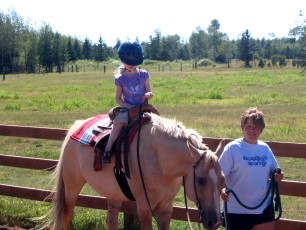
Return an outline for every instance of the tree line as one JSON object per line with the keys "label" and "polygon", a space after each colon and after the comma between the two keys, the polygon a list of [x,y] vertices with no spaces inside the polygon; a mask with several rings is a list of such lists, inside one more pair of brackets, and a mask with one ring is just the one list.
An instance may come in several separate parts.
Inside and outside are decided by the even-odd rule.
{"label": "tree line", "polygon": [[[220,32],[220,24],[217,19],[212,20],[211,23],[206,30],[200,27],[195,28],[188,40],[183,40],[178,34],[163,36],[159,30],[155,30],[153,35],[149,36],[149,40],[141,43],[144,48],[145,55],[145,59],[161,61],[191,60],[204,65],[210,62],[217,63],[227,63],[229,68],[232,59],[244,61],[246,67],[252,67],[251,60],[258,60],[259,66],[263,68],[267,60],[272,61],[269,64],[282,66],[287,64],[287,59],[293,59],[294,65],[306,67],[306,19],[303,19],[303,15],[300,11],[299,15],[302,19],[296,26],[288,31],[288,37],[276,38],[272,33],[269,38],[253,39],[249,30],[243,31],[237,40],[230,40],[226,33]],[[29,22],[27,22],[12,9],[7,15],[0,12],[0,56],[1,60],[0,71],[3,75],[10,73],[62,72],[66,63],[74,63],[78,60],[92,60],[101,62],[113,59],[117,59],[117,51],[121,42],[118,38],[114,47],[106,45],[101,34],[98,41],[94,43],[88,38],[81,40],[75,37],[65,35],[53,31],[50,25],[45,23],[37,30],[33,29]]]}

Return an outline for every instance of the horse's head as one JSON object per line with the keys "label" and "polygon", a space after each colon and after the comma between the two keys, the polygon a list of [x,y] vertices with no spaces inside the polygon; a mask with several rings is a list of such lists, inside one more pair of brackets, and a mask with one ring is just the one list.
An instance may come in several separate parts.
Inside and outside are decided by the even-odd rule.
{"label": "horse's head", "polygon": [[200,218],[202,223],[206,229],[215,229],[219,227],[221,223],[220,208],[220,194],[221,188],[224,182],[224,176],[219,165],[217,156],[214,153],[207,149],[199,149],[191,142],[189,144],[189,148],[194,161],[193,167],[189,172],[186,178],[186,193],[189,199],[195,202],[199,210]]}

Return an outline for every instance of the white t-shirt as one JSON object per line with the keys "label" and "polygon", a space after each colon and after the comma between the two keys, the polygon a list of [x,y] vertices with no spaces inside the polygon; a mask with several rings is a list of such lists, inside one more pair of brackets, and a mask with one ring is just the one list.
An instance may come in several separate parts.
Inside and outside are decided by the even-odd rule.
{"label": "white t-shirt", "polygon": [[[258,141],[257,144],[250,144],[246,142],[241,138],[239,138],[231,142],[226,145],[224,151],[220,157],[219,161],[221,168],[225,175],[227,187],[235,192],[238,197],[243,204],[250,207],[254,207],[262,202],[266,194],[270,184],[269,178],[273,175],[273,172],[278,166],[277,162],[274,155],[268,145],[262,141]],[[245,214],[261,214],[266,207],[270,204],[271,198],[271,193],[263,205],[254,210],[250,210],[243,207],[238,203],[235,197],[231,194],[227,205],[228,207],[228,213]]]}

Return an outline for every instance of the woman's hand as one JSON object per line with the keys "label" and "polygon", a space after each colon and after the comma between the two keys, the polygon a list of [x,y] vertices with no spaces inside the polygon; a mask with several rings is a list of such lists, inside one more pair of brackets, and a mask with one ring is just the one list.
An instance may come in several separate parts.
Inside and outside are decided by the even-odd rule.
{"label": "woman's hand", "polygon": [[220,194],[223,201],[228,201],[229,199],[229,194],[226,193],[226,188],[224,188],[221,190],[221,194]]}
{"label": "woman's hand", "polygon": [[279,171],[281,169],[277,168],[275,173],[274,174],[274,180],[277,182],[281,182],[282,178],[283,179],[284,174],[281,170],[280,174]]}

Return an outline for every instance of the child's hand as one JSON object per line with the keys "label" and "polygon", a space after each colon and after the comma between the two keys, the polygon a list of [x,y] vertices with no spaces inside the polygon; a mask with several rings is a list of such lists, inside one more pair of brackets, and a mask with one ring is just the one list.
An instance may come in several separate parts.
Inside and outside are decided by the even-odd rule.
{"label": "child's hand", "polygon": [[151,92],[146,92],[144,96],[145,99],[149,99],[153,98],[153,93]]}

